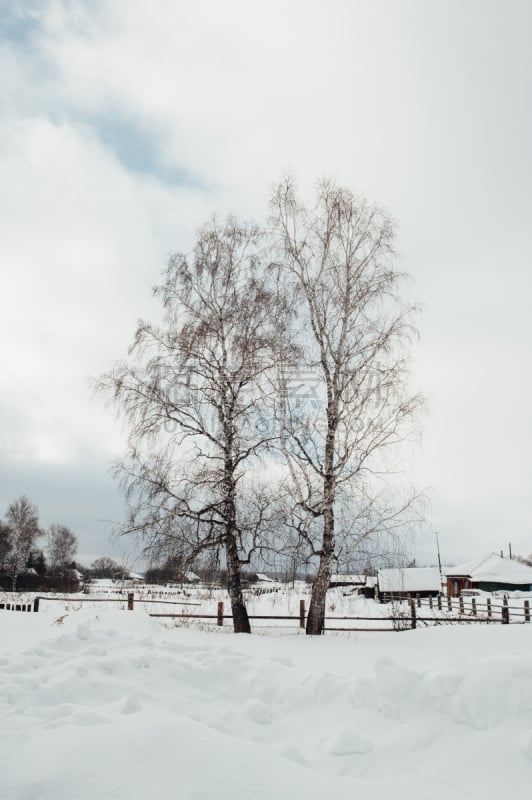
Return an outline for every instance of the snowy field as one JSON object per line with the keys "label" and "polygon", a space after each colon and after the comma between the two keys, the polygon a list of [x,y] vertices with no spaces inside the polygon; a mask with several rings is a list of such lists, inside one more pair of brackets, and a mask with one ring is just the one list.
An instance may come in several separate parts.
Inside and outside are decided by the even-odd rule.
{"label": "snowy field", "polygon": [[150,617],[141,608],[132,613],[101,605],[66,612],[60,608],[35,615],[0,611],[1,654],[0,659],[0,797],[4,800],[139,800],[155,796],[183,800],[315,800],[333,796],[379,800],[529,799],[532,782],[532,625],[441,626],[404,632],[339,634],[312,639],[283,630],[266,635],[230,636],[228,627],[206,631],[174,626],[174,622]]}

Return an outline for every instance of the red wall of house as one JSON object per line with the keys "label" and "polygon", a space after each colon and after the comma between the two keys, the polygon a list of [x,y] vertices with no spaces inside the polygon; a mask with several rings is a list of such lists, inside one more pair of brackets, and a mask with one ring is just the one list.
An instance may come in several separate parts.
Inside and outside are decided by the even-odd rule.
{"label": "red wall of house", "polygon": [[467,578],[453,577],[447,577],[447,595],[450,597],[459,597],[462,589],[469,589],[472,585],[471,581]]}

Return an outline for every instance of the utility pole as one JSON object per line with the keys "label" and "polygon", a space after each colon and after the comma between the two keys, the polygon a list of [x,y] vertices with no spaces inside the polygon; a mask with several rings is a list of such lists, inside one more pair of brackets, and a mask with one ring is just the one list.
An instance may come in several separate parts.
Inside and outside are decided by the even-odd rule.
{"label": "utility pole", "polygon": [[439,544],[438,533],[439,532],[435,531],[435,534],[437,546],[438,562],[441,582],[443,582],[442,568],[441,565],[440,549]]}

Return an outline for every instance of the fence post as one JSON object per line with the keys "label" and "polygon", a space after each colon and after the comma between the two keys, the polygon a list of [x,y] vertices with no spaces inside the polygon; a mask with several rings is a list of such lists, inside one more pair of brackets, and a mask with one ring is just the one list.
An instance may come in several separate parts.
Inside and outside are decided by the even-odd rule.
{"label": "fence post", "polygon": [[439,611],[442,611],[442,598],[440,593],[437,598],[437,606]]}
{"label": "fence post", "polygon": [[305,600],[301,598],[300,603],[299,624],[300,628],[305,628]]}
{"label": "fence post", "polygon": [[462,595],[460,595],[459,600],[459,610],[461,615],[464,615],[464,600]]}
{"label": "fence post", "polygon": [[38,596],[34,598],[33,605],[33,612],[38,612],[39,610],[39,603],[40,599]]}
{"label": "fence post", "polygon": [[432,595],[429,595],[429,605],[430,609],[433,609],[433,599]]}
{"label": "fence post", "polygon": [[452,612],[452,600],[451,596],[448,596],[447,599],[447,603],[448,611],[451,612]]}
{"label": "fence post", "polygon": [[219,601],[221,602],[218,602],[217,613],[217,625],[219,626],[223,626],[224,609],[224,605],[223,601]]}
{"label": "fence post", "polygon": [[473,616],[475,616],[477,615],[476,602],[475,598],[473,596],[472,601],[472,612]]}
{"label": "fence post", "polygon": [[421,607],[421,599],[419,594],[416,595],[417,599],[417,604],[418,608]]}
{"label": "fence post", "polygon": [[412,629],[416,629],[417,624],[416,609],[416,604],[413,598],[410,600],[411,614],[411,625]]}
{"label": "fence post", "polygon": [[133,611],[134,609],[134,593],[130,592],[127,596],[127,606],[128,610]]}
{"label": "fence post", "polygon": [[529,623],[530,621],[530,607],[529,600],[525,600],[524,602],[524,606],[525,622]]}
{"label": "fence post", "polygon": [[491,600],[489,597],[487,600],[487,615],[491,620],[492,614],[492,607]]}
{"label": "fence post", "polygon": [[509,624],[509,614],[508,599],[505,595],[505,597],[503,597],[502,616],[502,623],[505,624]]}

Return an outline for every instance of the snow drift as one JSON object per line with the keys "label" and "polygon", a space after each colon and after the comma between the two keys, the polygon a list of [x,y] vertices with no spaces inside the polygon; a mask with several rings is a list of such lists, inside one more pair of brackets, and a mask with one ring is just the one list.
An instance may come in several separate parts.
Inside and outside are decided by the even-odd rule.
{"label": "snow drift", "polygon": [[84,611],[68,615],[59,626],[47,615],[2,614],[0,621],[4,651],[0,659],[1,761],[0,796],[9,800],[134,800],[158,795],[186,800],[321,799],[330,795],[417,800],[511,797],[516,800],[528,799],[532,777],[532,626],[450,628],[326,638],[238,636],[168,628],[140,613]]}

